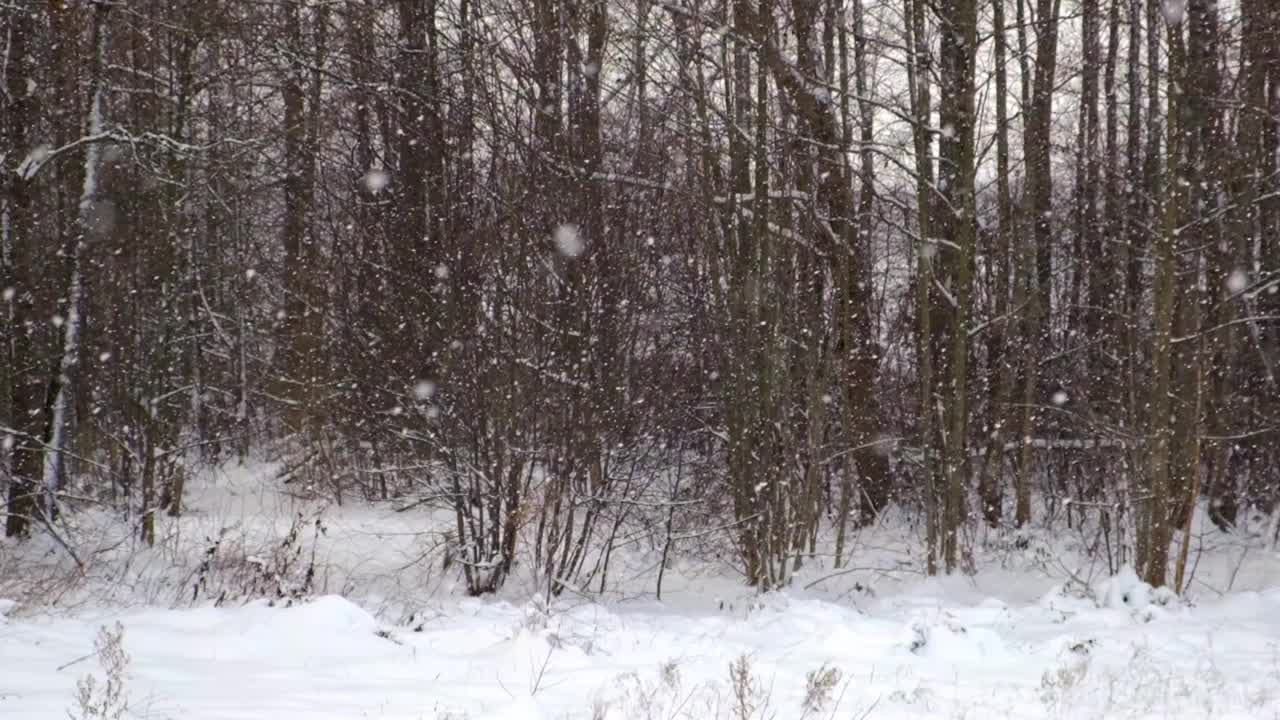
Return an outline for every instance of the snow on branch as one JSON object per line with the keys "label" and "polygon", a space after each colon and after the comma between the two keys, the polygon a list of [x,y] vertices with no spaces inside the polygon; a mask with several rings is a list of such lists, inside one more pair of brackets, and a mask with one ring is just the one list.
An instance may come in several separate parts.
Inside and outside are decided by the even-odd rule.
{"label": "snow on branch", "polygon": [[88,146],[106,143],[153,147],[182,155],[201,154],[215,145],[197,145],[180,141],[165,134],[148,131],[138,134],[133,134],[120,127],[88,134],[56,148],[51,148],[47,145],[41,145],[31,150],[18,165],[14,172],[22,180],[30,182],[49,164],[62,156]]}

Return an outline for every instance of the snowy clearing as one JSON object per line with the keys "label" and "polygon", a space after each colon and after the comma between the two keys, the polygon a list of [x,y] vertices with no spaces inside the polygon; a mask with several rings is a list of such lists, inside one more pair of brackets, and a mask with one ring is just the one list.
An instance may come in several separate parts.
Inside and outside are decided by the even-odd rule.
{"label": "snowy clearing", "polygon": [[[119,619],[132,663],[128,684],[134,716],[156,718],[640,718],[980,718],[995,713],[1014,718],[1262,718],[1280,713],[1280,592],[1246,593],[1191,609],[1140,605],[1096,608],[1090,601],[1057,595],[1017,608],[993,599],[970,606],[947,607],[926,593],[869,604],[864,610],[810,598],[775,595],[752,607],[705,613],[673,613],[653,604],[612,608],[591,604],[556,608],[549,614],[503,602],[464,601],[455,613],[425,620],[420,629],[386,626],[341,597],[327,596],[287,609],[256,602],[246,607],[139,611],[11,621],[0,627],[0,714],[7,718],[56,718],[70,705],[77,677],[99,670],[89,654],[98,625]],[[826,693],[805,709],[807,674],[827,668],[839,671]],[[730,678],[730,664],[745,654],[750,687],[741,701]]]}
{"label": "snowy clearing", "polygon": [[[652,556],[637,549],[601,600],[567,594],[547,606],[532,578],[514,579],[498,599],[464,599],[454,572],[442,572],[435,558],[412,564],[429,543],[422,527],[432,516],[380,506],[331,507],[272,491],[270,467],[235,468],[194,486],[189,513],[178,522],[167,518],[156,549],[136,548],[120,524],[79,518],[80,543],[99,542],[99,562],[73,587],[49,582],[61,594],[46,606],[0,602],[0,717],[59,718],[75,707],[77,681],[88,674],[107,679],[93,648],[100,628],[122,624],[130,718],[597,718],[611,720],[861,718],[1119,718],[1267,718],[1280,716],[1280,594],[1275,554],[1240,538],[1233,546],[1207,528],[1198,538],[1197,580],[1187,602],[1143,585],[1128,571],[1109,581],[1097,566],[1073,561],[1069,532],[1017,551],[988,537],[978,575],[925,579],[907,549],[916,542],[909,525],[886,524],[859,537],[854,563],[867,568],[834,576],[812,560],[788,592],[755,597],[724,563],[680,560],[668,572],[663,603],[652,599]],[[286,535],[298,516],[323,517],[324,533],[302,532],[303,557],[315,554],[317,597],[297,602],[210,600],[238,581],[228,554],[194,601],[189,590],[210,536],[234,537],[244,568],[272,562],[264,552]],[[10,573],[17,563],[44,563],[49,578],[66,571],[56,549],[31,542],[3,558]]]}

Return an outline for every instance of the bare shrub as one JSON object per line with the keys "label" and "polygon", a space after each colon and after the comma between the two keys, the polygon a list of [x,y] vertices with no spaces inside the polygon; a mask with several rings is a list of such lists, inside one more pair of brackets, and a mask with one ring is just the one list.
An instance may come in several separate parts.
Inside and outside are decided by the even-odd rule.
{"label": "bare shrub", "polygon": [[736,720],[760,720],[766,716],[768,699],[761,686],[759,680],[754,674],[750,657],[744,654],[738,657],[729,667],[729,678],[732,695],[732,717]]}
{"label": "bare shrub", "polygon": [[126,686],[126,677],[130,659],[123,647],[123,626],[118,621],[112,628],[104,626],[100,629],[94,644],[97,657],[106,678],[101,681],[92,674],[86,674],[77,681],[77,692],[74,707],[67,710],[71,720],[121,720],[128,711],[128,698]]}
{"label": "bare shrub", "polygon": [[[308,522],[300,512],[294,518],[286,535],[263,552],[250,554],[241,544],[231,541],[226,529],[209,544],[189,586],[191,590],[190,602],[195,603],[202,599],[213,598],[215,606],[231,600],[246,601],[263,598],[289,605],[308,598],[315,592],[317,546],[326,529],[320,517]],[[312,525],[311,547],[308,552],[303,541],[307,525]]]}
{"label": "bare shrub", "polygon": [[802,703],[802,718],[806,718],[823,711],[830,704],[834,690],[839,684],[843,676],[841,671],[837,668],[824,665],[806,674],[806,687],[804,699]]}

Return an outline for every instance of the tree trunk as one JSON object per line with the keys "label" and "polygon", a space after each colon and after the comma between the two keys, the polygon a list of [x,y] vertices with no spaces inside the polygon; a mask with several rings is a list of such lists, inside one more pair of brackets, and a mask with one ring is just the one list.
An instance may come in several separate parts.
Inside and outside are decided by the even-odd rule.
{"label": "tree trunk", "polygon": [[935,383],[933,361],[933,315],[930,302],[936,244],[931,243],[934,199],[930,87],[932,73],[925,37],[925,9],[919,0],[904,0],[904,15],[907,19],[908,49],[908,87],[913,125],[917,211],[917,248],[916,307],[918,327],[917,350],[919,397],[917,410],[926,532],[926,571],[929,576],[937,575],[940,521],[938,504],[940,443],[934,424]]}
{"label": "tree trunk", "polygon": [[[1021,282],[1013,222],[1013,203],[1009,175],[1011,171],[1010,164],[1007,73],[1006,69],[1007,41],[1005,30],[1004,0],[993,0],[993,26],[996,99],[996,159],[998,226],[993,252],[1001,258],[996,266],[994,320],[996,328],[991,345],[991,367],[997,378],[990,414],[991,429],[979,476],[979,496],[981,500],[983,517],[989,527],[997,528],[1003,516],[1001,478],[1004,462],[1004,444],[1008,426],[1015,420],[1009,409],[1016,383],[1014,350],[1017,342],[1015,315],[1024,312],[1025,285]],[[1013,298],[1008,297],[1012,273]]]}
{"label": "tree trunk", "polygon": [[870,524],[889,503],[892,491],[887,449],[880,444],[885,440],[879,435],[880,405],[873,389],[879,368],[881,354],[871,304],[873,242],[875,193],[875,174],[873,162],[874,114],[869,98],[867,41],[862,0],[854,0],[855,61],[856,94],[859,99],[859,135],[860,145],[859,196],[856,244],[851,250],[856,276],[850,279],[854,291],[852,312],[844,315],[845,321],[855,333],[849,344],[857,350],[850,359],[856,370],[848,376],[847,389],[857,392],[845,400],[851,409],[851,426],[854,430],[849,439],[856,446],[855,459],[862,487],[861,520],[864,525]]}
{"label": "tree trunk", "polygon": [[947,480],[943,533],[944,567],[949,574],[957,569],[959,560],[959,535],[965,512],[963,507],[968,470],[968,367],[972,268],[977,220],[974,186],[975,159],[974,140],[974,61],[977,44],[977,8],[975,0],[947,0],[941,5],[940,122],[941,128],[939,182],[949,212],[942,213],[939,234],[952,244],[946,256],[954,304],[951,313],[948,362],[950,401],[947,408],[945,476]]}
{"label": "tree trunk", "polygon": [[[45,454],[43,472],[46,511],[51,517],[57,507],[57,495],[63,472],[63,458],[68,442],[67,436],[74,383],[79,361],[81,337],[83,332],[83,308],[85,257],[88,246],[102,229],[98,227],[96,204],[99,200],[101,169],[101,143],[93,142],[85,145],[83,183],[77,214],[77,233],[70,264],[70,277],[67,284],[67,314],[62,324],[63,335],[58,370],[50,385],[53,402],[45,437]],[[101,0],[94,0],[91,32],[93,49],[90,57],[89,80],[90,104],[86,114],[85,132],[89,137],[104,133],[106,125],[107,100],[106,57],[109,27],[107,21],[112,4]]]}
{"label": "tree trunk", "polygon": [[[29,534],[32,522],[38,511],[38,486],[42,476],[41,415],[44,385],[35,368],[39,365],[32,335],[34,329],[33,284],[40,275],[34,271],[35,223],[32,214],[33,199],[28,175],[6,169],[6,199],[3,222],[3,261],[0,265],[9,332],[4,350],[8,373],[9,409],[14,424],[11,451],[5,536],[22,537]],[[8,55],[10,59],[6,72],[5,141],[9,151],[21,157],[34,149],[29,133],[35,126],[35,98],[29,88],[35,83],[37,55],[31,41],[35,38],[35,12],[8,10]]]}
{"label": "tree trunk", "polygon": [[[1056,79],[1058,18],[1061,0],[1037,0],[1035,70],[1030,99],[1031,104],[1024,127],[1024,139],[1030,220],[1034,238],[1034,263],[1028,263],[1027,320],[1024,336],[1023,379],[1021,436],[1023,440],[1018,470],[1016,523],[1020,528],[1030,521],[1030,477],[1032,470],[1033,451],[1027,441],[1033,436],[1035,417],[1033,410],[1038,393],[1040,351],[1050,346],[1052,303],[1053,188],[1051,154],[1052,103]],[[1024,75],[1024,85],[1029,81]]]}

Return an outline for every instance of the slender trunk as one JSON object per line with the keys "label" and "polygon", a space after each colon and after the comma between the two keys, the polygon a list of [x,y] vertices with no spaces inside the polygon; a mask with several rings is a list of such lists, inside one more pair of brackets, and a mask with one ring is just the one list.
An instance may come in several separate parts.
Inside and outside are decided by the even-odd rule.
{"label": "slender trunk", "polygon": [[944,563],[947,573],[957,570],[959,559],[959,534],[964,516],[963,504],[967,479],[969,315],[976,224],[974,128],[974,60],[977,42],[977,8],[975,0],[945,0],[941,16],[940,123],[944,130],[940,144],[939,180],[943,196],[950,211],[942,214],[940,234],[953,245],[947,257],[955,304],[951,311],[948,363],[950,400],[946,415],[947,423],[945,473],[947,484],[943,534]]}
{"label": "slender trunk", "polygon": [[313,114],[307,112],[307,53],[302,16],[304,2],[292,0],[280,6],[282,29],[290,51],[290,60],[282,72],[284,156],[286,176],[282,184],[284,209],[282,244],[284,252],[284,314],[281,325],[279,397],[286,399],[285,419],[290,431],[301,432],[308,423],[312,412],[313,390],[317,382],[316,365],[320,339],[313,336],[318,311],[315,306],[318,268],[312,224],[316,158],[311,145]]}
{"label": "slender trunk", "polygon": [[[63,335],[58,372],[51,385],[53,400],[49,423],[46,429],[43,480],[47,511],[51,514],[56,511],[58,487],[63,474],[63,459],[66,448],[70,409],[79,359],[81,338],[83,330],[83,309],[85,254],[95,235],[100,232],[96,210],[101,172],[101,143],[85,144],[83,184],[77,212],[77,234],[72,254],[70,278],[67,285],[67,313],[62,325]],[[104,132],[107,94],[105,67],[109,28],[107,22],[112,3],[96,0],[93,4],[92,27],[92,52],[89,60],[90,104],[85,125],[87,135],[94,136]]]}
{"label": "slender trunk", "polygon": [[1044,323],[1039,329],[1045,348],[1051,343],[1051,322],[1054,304],[1053,269],[1053,187],[1051,158],[1052,138],[1053,100],[1056,83],[1058,21],[1061,0],[1037,0],[1037,11],[1034,28],[1036,33],[1035,74],[1030,108],[1027,114],[1027,137],[1026,144],[1028,185],[1031,198],[1032,224],[1036,246],[1036,299],[1042,312]]}
{"label": "slender trunk", "polygon": [[[1098,197],[1102,193],[1099,100],[1099,64],[1103,59],[1099,36],[1100,11],[1099,0],[1086,0],[1083,4],[1084,51],[1082,74],[1082,106],[1080,110],[1081,146],[1078,160],[1076,198],[1076,232],[1082,252],[1078,257],[1085,265],[1074,274],[1085,284],[1084,306],[1078,314],[1083,326],[1080,334],[1089,344],[1083,367],[1088,389],[1086,393],[1089,417],[1096,422],[1109,414],[1107,406],[1111,393],[1103,379],[1112,377],[1107,365],[1105,322],[1112,284],[1109,273],[1111,255],[1110,246],[1104,243],[1099,221]],[[1068,333],[1078,329],[1073,325],[1068,325]]]}
{"label": "slender trunk", "polygon": [[[1034,239],[1034,262],[1028,262],[1027,321],[1024,335],[1023,380],[1021,436],[1023,440],[1018,471],[1016,523],[1020,528],[1030,521],[1030,477],[1034,452],[1029,442],[1034,430],[1035,416],[1033,410],[1038,392],[1039,360],[1041,350],[1050,346],[1053,294],[1051,253],[1053,241],[1053,195],[1051,149],[1052,106],[1056,77],[1059,0],[1037,0],[1035,70],[1025,128],[1026,168],[1030,218]],[[1025,46],[1024,38],[1020,32],[1020,45]],[[1030,80],[1024,74],[1024,85]]]}
{"label": "slender trunk", "polygon": [[869,99],[867,41],[862,0],[854,0],[855,64],[856,91],[859,102],[859,197],[856,240],[856,246],[852,249],[856,274],[853,281],[856,318],[845,317],[857,335],[853,340],[858,351],[852,359],[858,371],[850,377],[851,387],[859,393],[849,398],[855,408],[853,424],[857,432],[849,438],[858,450],[854,453],[862,487],[861,518],[863,525],[870,524],[889,503],[892,489],[886,450],[877,445],[880,406],[871,390],[879,368],[880,351],[876,330],[870,308],[872,279],[871,267],[875,199],[875,174],[873,160],[874,112]]}
{"label": "slender trunk", "polygon": [[[731,189],[728,257],[730,338],[726,365],[730,374],[725,400],[729,440],[729,479],[733,491],[736,517],[744,521],[739,540],[748,582],[754,585],[767,585],[764,549],[767,526],[763,511],[766,485],[758,477],[755,449],[755,408],[750,398],[758,396],[751,370],[750,356],[754,347],[755,320],[752,314],[751,294],[754,249],[749,214],[743,207],[751,193],[751,147],[746,133],[750,132],[752,101],[749,47],[744,39],[733,39],[731,54],[731,71],[725,73],[726,94],[735,131],[729,133],[729,166]],[[731,7],[733,27],[739,38],[751,37],[754,31],[750,0],[734,0]]]}
{"label": "slender trunk", "polygon": [[[1148,249],[1147,236],[1148,199],[1144,178],[1142,101],[1144,90],[1141,83],[1140,64],[1142,45],[1142,0],[1128,0],[1127,89],[1125,221],[1123,238],[1127,257],[1122,267],[1124,278],[1124,311],[1126,319],[1123,331],[1124,424],[1130,432],[1136,432],[1141,425],[1141,407],[1144,401],[1140,389],[1140,371],[1143,352],[1140,340],[1143,332],[1139,319],[1139,312],[1143,305],[1143,259]],[[1125,454],[1120,499],[1122,513],[1126,508],[1134,512],[1133,499],[1130,495],[1135,483],[1131,475],[1132,468],[1142,469],[1145,465],[1142,447]],[[1135,562],[1141,567],[1145,557],[1145,533],[1140,531],[1145,515],[1140,505],[1136,510]]]}
{"label": "slender trunk", "polygon": [[[1185,64],[1185,52],[1180,24],[1169,23],[1169,71],[1172,82],[1169,89],[1167,124],[1168,158],[1162,197],[1157,198],[1156,207],[1161,209],[1162,225],[1153,245],[1155,259],[1151,395],[1149,399],[1149,435],[1150,451],[1143,527],[1138,531],[1145,536],[1142,574],[1145,581],[1156,587],[1165,585],[1172,532],[1169,504],[1173,497],[1173,455],[1172,442],[1175,431],[1171,395],[1175,388],[1172,339],[1177,308],[1177,230],[1186,216],[1184,212],[1189,191],[1184,182],[1187,168],[1183,135],[1186,119],[1180,87]],[[1150,21],[1148,31],[1155,34],[1157,24]]]}
{"label": "slender trunk", "polygon": [[[17,433],[12,439],[5,525],[5,537],[22,537],[28,535],[37,510],[38,487],[42,470],[42,449],[39,441],[44,384],[32,369],[38,365],[33,333],[32,284],[39,275],[34,268],[35,240],[30,179],[19,173],[6,172],[3,245],[4,261],[0,266],[9,333],[4,351],[9,374],[7,388],[10,413]],[[8,54],[10,61],[6,69],[5,140],[10,152],[27,153],[32,139],[28,133],[35,127],[36,97],[29,89],[34,86],[36,74],[36,54],[31,43],[36,37],[35,13],[8,11]]]}
{"label": "slender trunk", "polygon": [[1007,425],[1013,421],[1008,409],[1016,383],[1015,366],[1012,352],[1016,344],[1015,322],[1012,313],[1021,312],[1025,299],[1025,286],[1014,277],[1012,305],[1009,296],[1010,274],[1017,274],[1016,249],[1013,245],[1016,234],[1012,225],[1013,206],[1009,175],[1010,171],[1009,126],[1007,100],[1008,88],[1006,67],[1007,43],[1005,32],[1004,0],[993,0],[993,25],[996,96],[996,141],[998,226],[994,251],[1001,259],[996,266],[994,311],[998,330],[992,345],[993,350],[992,369],[998,376],[990,414],[993,427],[982,463],[979,492],[984,519],[991,528],[998,526],[1003,516],[1001,478],[1004,456],[1003,447]]}
{"label": "slender trunk", "polygon": [[934,331],[930,300],[936,245],[931,244],[933,195],[933,173],[930,88],[931,74],[929,58],[924,38],[925,10],[920,0],[904,0],[908,39],[908,84],[913,124],[917,210],[917,249],[916,308],[918,319],[917,355],[919,368],[919,439],[926,525],[926,571],[929,576],[937,575],[939,530],[937,453],[938,443],[934,428],[933,408],[935,399],[932,340]]}

